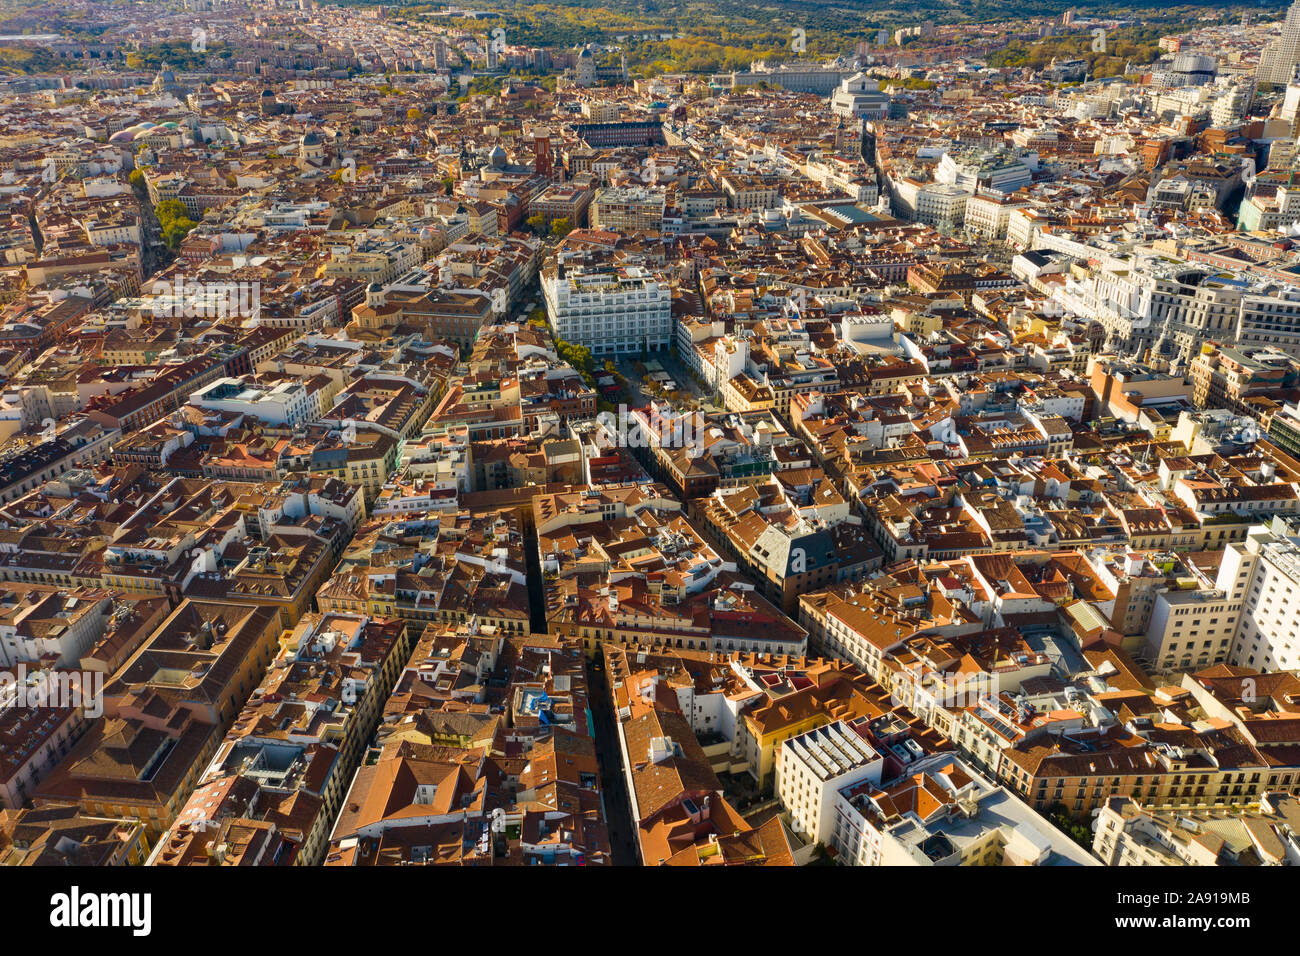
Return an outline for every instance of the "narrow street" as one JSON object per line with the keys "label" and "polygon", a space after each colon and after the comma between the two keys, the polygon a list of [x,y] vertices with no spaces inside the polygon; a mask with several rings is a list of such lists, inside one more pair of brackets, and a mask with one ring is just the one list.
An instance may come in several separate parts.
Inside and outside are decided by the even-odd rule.
{"label": "narrow street", "polygon": [[589,703],[594,725],[596,750],[601,769],[601,783],[607,825],[615,866],[635,866],[639,864],[635,826],[632,820],[615,719],[610,705],[609,692],[603,661],[598,660],[587,663]]}
{"label": "narrow street", "polygon": [[530,628],[533,633],[544,633],[548,631],[544,585],[541,572],[536,530],[528,529],[524,536],[524,546],[528,599],[530,615]]}
{"label": "narrow street", "polygon": [[[636,830],[632,821],[616,725],[609,701],[609,691],[603,661],[587,661],[588,706],[591,714],[595,748],[600,768],[602,801],[615,866],[637,866],[639,860],[636,843]],[[524,542],[530,614],[530,628],[534,634],[547,633],[545,594],[535,530],[528,530]]]}
{"label": "narrow street", "polygon": [[35,213],[35,203],[33,203],[33,211],[28,213],[28,224],[32,234],[34,244],[36,251],[36,255],[38,259],[42,256],[44,241]]}
{"label": "narrow street", "polygon": [[146,188],[142,186],[133,187],[141,213],[141,223],[144,241],[142,245],[142,277],[145,281],[169,262],[168,251],[162,242],[162,231]]}

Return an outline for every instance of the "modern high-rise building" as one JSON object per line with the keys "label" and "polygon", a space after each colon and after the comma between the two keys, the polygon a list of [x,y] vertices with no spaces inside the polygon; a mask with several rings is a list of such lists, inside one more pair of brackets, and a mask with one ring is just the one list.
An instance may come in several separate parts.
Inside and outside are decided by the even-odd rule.
{"label": "modern high-rise building", "polygon": [[1300,0],[1296,1],[1289,9],[1282,26],[1281,36],[1264,48],[1255,75],[1259,81],[1284,86],[1294,79],[1297,65],[1300,65]]}
{"label": "modern high-rise building", "polygon": [[[1296,537],[1297,526],[1276,517],[1269,525],[1252,529],[1245,542],[1229,545],[1225,552],[1224,567],[1242,583],[1242,603],[1230,663],[1263,671],[1293,670],[1300,666],[1300,639],[1297,635],[1297,622],[1300,611],[1300,538]],[[1220,578],[1227,576],[1221,568]]]}

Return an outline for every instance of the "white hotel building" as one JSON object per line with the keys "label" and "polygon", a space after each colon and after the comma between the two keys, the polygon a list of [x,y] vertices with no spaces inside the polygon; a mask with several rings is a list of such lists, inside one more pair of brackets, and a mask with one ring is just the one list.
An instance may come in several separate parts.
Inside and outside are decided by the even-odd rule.
{"label": "white hotel building", "polygon": [[670,348],[672,332],[671,287],[642,266],[593,269],[581,266],[567,266],[562,262],[543,270],[542,284],[549,322],[555,335],[562,340],[588,347],[597,356],[661,351]]}

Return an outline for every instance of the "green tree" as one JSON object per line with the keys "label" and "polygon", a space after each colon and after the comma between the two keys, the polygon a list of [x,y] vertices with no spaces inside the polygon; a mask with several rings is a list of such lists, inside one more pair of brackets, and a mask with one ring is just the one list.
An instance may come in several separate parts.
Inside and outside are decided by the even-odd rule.
{"label": "green tree", "polygon": [[573,343],[557,338],[555,342],[557,352],[561,358],[581,374],[584,380],[589,386],[594,387],[595,383],[594,375],[596,366],[591,352],[588,347]]}
{"label": "green tree", "polygon": [[176,199],[168,199],[158,203],[155,208],[155,212],[160,224],[165,226],[171,221],[186,216],[186,209],[183,203]]}
{"label": "green tree", "polygon": [[1057,803],[1047,809],[1047,815],[1049,822],[1067,834],[1078,844],[1090,851],[1092,846],[1093,834],[1090,827],[1085,823],[1074,818],[1063,804]]}
{"label": "green tree", "polygon": [[162,234],[165,244],[172,249],[177,249],[186,236],[197,224],[188,218],[174,220],[167,226],[163,228]]}
{"label": "green tree", "polygon": [[160,202],[155,208],[155,213],[162,231],[163,240],[169,248],[177,249],[187,234],[198,224],[189,218],[185,206],[178,200],[173,199]]}

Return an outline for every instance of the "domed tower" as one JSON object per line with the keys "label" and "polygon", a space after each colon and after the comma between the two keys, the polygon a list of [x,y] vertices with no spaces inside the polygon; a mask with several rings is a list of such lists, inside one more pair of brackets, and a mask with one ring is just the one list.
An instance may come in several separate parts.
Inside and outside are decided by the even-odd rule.
{"label": "domed tower", "polygon": [[575,69],[575,80],[578,86],[589,87],[595,85],[596,71],[596,63],[594,55],[589,47],[584,47],[579,55]]}
{"label": "domed tower", "polygon": [[178,97],[183,97],[188,92],[184,86],[179,83],[175,74],[165,62],[155,77],[151,87],[153,93],[168,93]]}
{"label": "domed tower", "polygon": [[310,162],[322,162],[325,157],[325,145],[320,135],[314,131],[309,131],[300,138],[299,149],[299,159]]}

